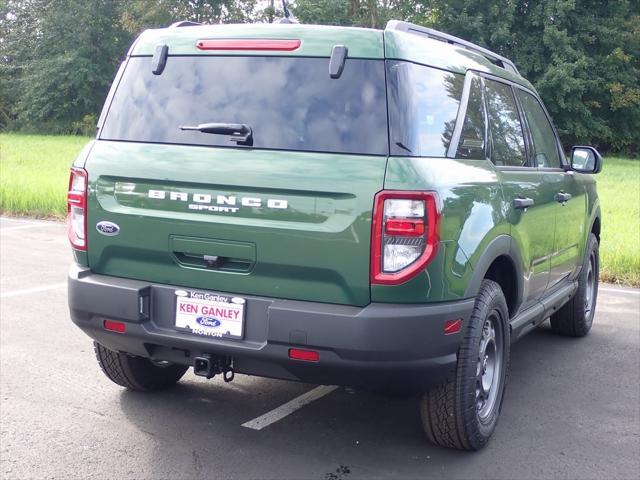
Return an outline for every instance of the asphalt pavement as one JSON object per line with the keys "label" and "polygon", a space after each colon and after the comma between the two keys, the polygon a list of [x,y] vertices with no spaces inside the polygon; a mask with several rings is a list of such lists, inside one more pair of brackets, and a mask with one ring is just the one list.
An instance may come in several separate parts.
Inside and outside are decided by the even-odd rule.
{"label": "asphalt pavement", "polygon": [[640,478],[640,291],[601,284],[594,328],[585,339],[556,337],[546,324],[513,346],[511,373],[499,426],[489,446],[476,454],[453,451],[430,445],[422,433],[416,398],[392,398],[344,388],[331,388],[237,375],[234,382],[227,384],[217,378],[207,381],[188,372],[178,385],[165,392],[150,394],[131,393],[109,382],[98,368],[90,340],[69,321],[65,286],[67,269],[72,259],[64,226],[54,222],[0,218],[0,477],[4,479],[46,478],[77,479],[169,478],[174,479],[229,478],[316,479],[327,480],[428,478],[510,479],[549,478],[604,479]]}

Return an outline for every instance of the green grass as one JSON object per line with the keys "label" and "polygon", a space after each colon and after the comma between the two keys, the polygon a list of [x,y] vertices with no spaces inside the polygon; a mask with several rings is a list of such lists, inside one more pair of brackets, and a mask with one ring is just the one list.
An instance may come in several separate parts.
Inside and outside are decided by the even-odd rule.
{"label": "green grass", "polygon": [[[77,154],[89,139],[85,137],[0,134],[0,212],[5,214],[63,218],[66,210],[66,193],[69,167]],[[640,286],[640,161],[620,158],[606,158],[603,171],[597,178],[603,218],[601,240],[601,280],[628,285]]]}
{"label": "green grass", "polygon": [[66,213],[66,192],[68,184],[69,169],[76,155],[90,139],[86,137],[7,134],[0,134],[0,213],[41,217],[64,217]]}
{"label": "green grass", "polygon": [[603,171],[597,176],[598,192],[601,201],[602,221],[601,244],[600,252],[601,260],[601,268],[600,277],[602,281],[631,285],[640,286],[640,159],[635,160],[607,157],[604,161]]}

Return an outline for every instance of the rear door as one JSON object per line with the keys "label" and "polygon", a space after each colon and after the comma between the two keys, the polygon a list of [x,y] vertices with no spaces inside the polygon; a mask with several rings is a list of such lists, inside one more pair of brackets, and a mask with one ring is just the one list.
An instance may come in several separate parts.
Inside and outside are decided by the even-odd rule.
{"label": "rear door", "polygon": [[[169,56],[163,73],[154,75],[151,56],[130,57],[86,167],[89,174],[88,248],[90,269],[100,273],[225,292],[356,305],[369,303],[369,265],[372,198],[382,188],[388,150],[384,63],[374,59],[347,59],[341,78],[329,77],[329,58],[237,56]],[[231,135],[180,129],[205,123],[245,124],[253,131],[252,145],[244,145]],[[118,236],[105,236],[94,227],[99,221],[110,221],[121,226]]]}
{"label": "rear door", "polygon": [[543,295],[548,285],[550,266],[550,257],[553,251],[556,215],[555,186],[545,181],[544,174],[537,169],[530,158],[523,128],[523,121],[519,113],[512,85],[494,79],[484,78],[485,94],[489,126],[491,159],[499,173],[503,187],[504,196],[510,206],[507,215],[511,224],[511,234],[522,257],[524,278],[523,307],[527,307]]}
{"label": "rear door", "polygon": [[558,141],[549,119],[540,101],[530,93],[523,90],[518,89],[517,94],[523,109],[531,135],[536,165],[543,176],[544,181],[554,193],[554,198],[556,202],[556,225],[553,250],[550,260],[550,272],[549,289],[566,278],[581,264],[582,253],[580,247],[584,238],[584,221],[586,213],[586,194],[583,187],[578,182],[573,171],[567,171],[563,168]]}

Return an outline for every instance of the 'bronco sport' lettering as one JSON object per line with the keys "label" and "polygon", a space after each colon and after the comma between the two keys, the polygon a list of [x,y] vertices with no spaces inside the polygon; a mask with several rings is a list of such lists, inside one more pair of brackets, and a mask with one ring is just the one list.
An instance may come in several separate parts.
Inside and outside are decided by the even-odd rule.
{"label": "'bronco sport' lettering", "polygon": [[[219,195],[215,196],[215,202],[212,194],[200,193],[192,193],[191,198],[192,204],[187,205],[190,210],[235,213],[240,209],[234,205],[240,205],[245,207],[260,208],[264,207],[272,209],[288,209],[288,201],[283,199],[267,199],[266,202],[262,199],[257,197],[242,197]],[[161,190],[150,189],[148,192],[148,198],[164,200],[164,199],[187,202],[189,201],[189,194],[182,192],[168,192]],[[169,194],[167,199],[167,192]]]}

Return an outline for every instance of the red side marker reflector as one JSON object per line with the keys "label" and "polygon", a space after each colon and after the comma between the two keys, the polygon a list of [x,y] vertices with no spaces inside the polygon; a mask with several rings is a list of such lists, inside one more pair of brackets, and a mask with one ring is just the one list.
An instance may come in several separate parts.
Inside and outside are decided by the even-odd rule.
{"label": "red side marker reflector", "polygon": [[293,348],[288,350],[289,358],[297,360],[307,361],[314,362],[319,362],[319,352],[310,350],[294,349]]}
{"label": "red side marker reflector", "polygon": [[454,320],[449,320],[445,322],[444,329],[444,333],[445,335],[449,335],[454,334],[460,332],[462,325],[462,319],[456,319]]}
{"label": "red side marker reflector", "polygon": [[300,39],[207,39],[201,39],[196,42],[196,47],[200,50],[248,50],[271,51],[293,51],[299,48],[301,44]]}
{"label": "red side marker reflector", "polygon": [[104,320],[103,327],[104,325],[104,329],[110,331],[118,333],[125,333],[126,329],[126,324],[122,322],[119,322],[111,320]]}

